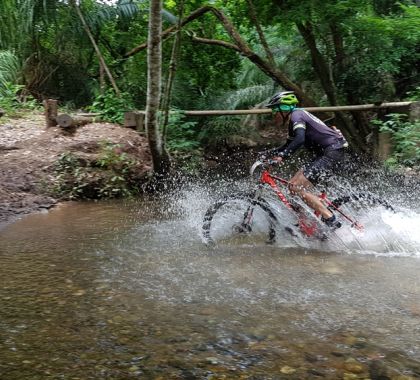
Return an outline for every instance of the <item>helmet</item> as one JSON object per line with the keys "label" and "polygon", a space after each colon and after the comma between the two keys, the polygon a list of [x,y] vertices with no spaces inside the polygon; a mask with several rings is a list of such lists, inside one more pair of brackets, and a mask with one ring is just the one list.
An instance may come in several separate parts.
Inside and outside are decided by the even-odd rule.
{"label": "helmet", "polygon": [[266,107],[271,108],[274,110],[279,111],[291,111],[295,108],[299,101],[298,100],[293,91],[284,91],[276,94],[272,97]]}

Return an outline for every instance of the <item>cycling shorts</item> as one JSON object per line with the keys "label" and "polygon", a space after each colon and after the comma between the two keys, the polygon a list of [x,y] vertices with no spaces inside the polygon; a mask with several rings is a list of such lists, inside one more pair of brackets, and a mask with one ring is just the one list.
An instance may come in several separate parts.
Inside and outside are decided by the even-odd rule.
{"label": "cycling shorts", "polygon": [[314,185],[315,185],[320,181],[325,179],[334,173],[338,169],[340,168],[344,161],[344,148],[338,149],[328,150],[328,147],[324,152],[324,154],[315,158],[313,161],[305,165],[303,169],[303,173],[306,178]]}

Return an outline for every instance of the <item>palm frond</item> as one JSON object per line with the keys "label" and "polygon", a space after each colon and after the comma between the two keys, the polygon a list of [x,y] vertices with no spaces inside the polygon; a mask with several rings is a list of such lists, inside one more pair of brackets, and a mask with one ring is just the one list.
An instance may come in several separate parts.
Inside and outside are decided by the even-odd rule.
{"label": "palm frond", "polygon": [[0,86],[4,86],[8,83],[16,83],[20,69],[18,58],[12,52],[8,51],[0,51]]}
{"label": "palm frond", "polygon": [[140,11],[140,10],[137,4],[136,4],[131,0],[120,0],[117,4],[117,8],[116,8],[118,16],[122,18],[130,19],[136,16]]}
{"label": "palm frond", "polygon": [[172,24],[177,24],[178,20],[178,17],[168,11],[164,9],[161,12],[162,18]]}
{"label": "palm frond", "polygon": [[92,31],[100,30],[103,25],[111,21],[122,20],[130,20],[134,18],[141,10],[136,2],[132,0],[121,0],[116,3],[109,3],[103,2],[95,4],[94,8],[88,11],[84,11],[84,17]]}
{"label": "palm frond", "polygon": [[264,101],[272,95],[273,90],[273,86],[270,80],[264,84],[260,84],[247,87],[236,90],[237,91],[230,92],[224,96],[216,102],[215,106],[221,106],[225,109],[230,109],[245,108],[254,107],[255,105]]}

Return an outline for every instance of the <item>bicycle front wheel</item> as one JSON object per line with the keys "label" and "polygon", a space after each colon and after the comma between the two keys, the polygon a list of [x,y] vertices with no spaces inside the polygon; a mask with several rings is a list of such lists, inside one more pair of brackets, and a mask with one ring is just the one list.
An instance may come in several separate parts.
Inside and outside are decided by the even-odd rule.
{"label": "bicycle front wheel", "polygon": [[233,239],[239,241],[250,240],[254,242],[258,239],[263,239],[269,243],[274,242],[276,234],[275,225],[277,220],[268,203],[264,199],[260,198],[255,199],[253,193],[238,193],[232,195],[226,196],[213,203],[207,210],[203,219],[202,232],[203,241],[207,244],[213,244],[217,241],[221,241]]}

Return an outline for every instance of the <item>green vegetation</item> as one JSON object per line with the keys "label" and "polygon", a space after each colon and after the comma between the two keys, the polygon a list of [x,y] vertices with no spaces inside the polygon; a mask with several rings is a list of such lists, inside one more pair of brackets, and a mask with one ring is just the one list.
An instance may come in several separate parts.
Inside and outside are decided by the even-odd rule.
{"label": "green vegetation", "polygon": [[33,109],[37,107],[37,103],[32,95],[24,92],[25,86],[21,84],[18,84],[18,79],[20,68],[17,56],[9,51],[0,51],[0,108],[7,112],[7,114],[12,116],[17,114],[19,110],[26,109]]}
{"label": "green vegetation", "polygon": [[39,107],[39,105],[35,99],[30,95],[23,97],[21,93],[25,86],[10,83],[6,82],[1,86],[0,91],[0,108],[6,111],[9,116],[18,115],[19,111],[35,109]]}
{"label": "green vegetation", "polygon": [[92,104],[88,108],[88,110],[94,113],[100,113],[101,120],[111,122],[118,123],[122,124],[124,116],[124,112],[134,109],[133,103],[130,97],[127,93],[123,93],[118,96],[116,95],[114,90],[108,89],[105,93],[97,95],[94,100]]}
{"label": "green vegetation", "polygon": [[387,116],[388,120],[384,121],[375,121],[375,124],[380,126],[380,132],[386,132],[390,133],[394,146],[393,154],[386,162],[390,167],[401,166],[415,167],[418,169],[420,166],[420,120],[413,122],[407,121],[407,115],[401,114],[389,114]]}
{"label": "green vegetation", "polygon": [[178,110],[172,110],[169,117],[169,126],[167,134],[167,145],[169,149],[173,154],[184,153],[187,151],[195,150],[200,147],[198,140],[199,127],[197,129],[198,123],[193,121],[186,121],[185,116],[182,111]]}
{"label": "green vegetation", "polygon": [[[214,0],[210,3],[218,12],[208,11],[183,26],[179,53],[176,59],[176,71],[169,104],[172,109],[228,109],[253,107],[264,102],[271,94],[283,88],[277,74],[302,90],[306,100],[311,99],[319,105],[356,104],[407,99],[419,100],[420,10],[415,0],[367,0],[239,1]],[[82,108],[101,113],[102,120],[121,123],[124,110],[145,108],[147,93],[146,49],[132,50],[148,40],[148,2],[133,0],[121,0],[112,3],[94,0],[81,1],[80,10],[121,95],[115,90],[81,22],[73,2],[32,0],[3,0],[0,18],[0,107],[12,112],[22,106],[34,107],[34,99],[57,98],[61,107]],[[168,126],[166,145],[173,157],[201,156],[204,149],[222,147],[233,135],[252,139],[256,129],[244,126],[244,118],[214,117],[186,119],[178,112],[172,115]],[[355,149],[368,149],[364,139],[372,132],[372,112],[364,115],[348,113],[337,118],[340,127]],[[164,4],[163,30],[177,25],[178,2],[166,0]],[[173,34],[163,43],[163,89],[169,77],[173,38]],[[208,4],[199,0],[185,2],[183,13],[184,17]],[[243,43],[229,33],[226,21],[236,30]],[[404,157],[400,163],[417,159]],[[395,134],[395,141],[400,144],[400,139]]]}
{"label": "green vegetation", "polygon": [[166,141],[166,146],[169,152],[179,165],[181,167],[188,172],[194,172],[200,169],[203,163],[203,150],[199,141],[200,126],[197,121],[186,120],[185,114],[182,111],[173,109],[170,114],[168,123]]}
{"label": "green vegetation", "polygon": [[137,193],[139,184],[135,175],[135,171],[136,161],[130,157],[127,153],[121,151],[121,146],[117,144],[112,144],[104,142],[101,146],[96,160],[89,161],[70,152],[63,153],[56,162],[55,171],[55,179],[51,189],[52,193],[56,196],[67,199],[92,199],[126,197],[131,196]]}

